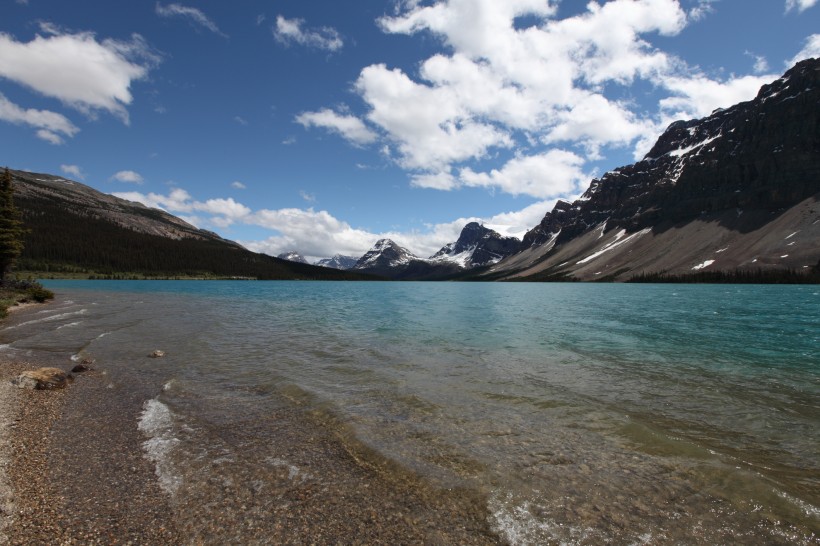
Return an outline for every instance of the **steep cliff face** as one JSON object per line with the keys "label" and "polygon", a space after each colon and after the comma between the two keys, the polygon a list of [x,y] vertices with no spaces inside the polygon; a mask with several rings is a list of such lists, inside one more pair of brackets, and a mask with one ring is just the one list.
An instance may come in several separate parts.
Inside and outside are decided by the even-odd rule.
{"label": "steep cliff face", "polygon": [[[697,222],[710,225],[713,238],[726,239],[731,233],[744,240],[743,246],[753,245],[749,235],[762,236],[771,222],[808,199],[804,214],[792,218],[804,251],[797,260],[792,253],[781,252],[782,262],[766,259],[772,267],[803,268],[816,255],[818,238],[811,242],[816,226],[813,203],[820,192],[820,61],[813,59],[799,63],[778,80],[762,88],[755,99],[714,113],[704,119],[674,122],[641,162],[613,170],[592,181],[587,191],[574,203],[559,202],[523,239],[519,255],[504,261],[494,271],[526,276],[548,270],[581,278],[594,276],[585,266],[592,262],[604,271],[607,260],[619,265],[619,279],[638,272],[683,272],[705,247],[693,241],[691,250],[682,245],[675,260],[661,258],[670,254],[666,233]],[[742,256],[733,251],[705,267],[722,268],[761,267],[760,256]],[[656,241],[655,260],[649,258],[653,250],[644,249],[647,259],[637,263],[621,256],[639,239]],[[579,239],[594,231],[603,243],[618,244],[599,255],[606,259],[586,259],[597,251],[579,243]],[[549,257],[576,246],[579,254],[565,255],[560,262]]]}

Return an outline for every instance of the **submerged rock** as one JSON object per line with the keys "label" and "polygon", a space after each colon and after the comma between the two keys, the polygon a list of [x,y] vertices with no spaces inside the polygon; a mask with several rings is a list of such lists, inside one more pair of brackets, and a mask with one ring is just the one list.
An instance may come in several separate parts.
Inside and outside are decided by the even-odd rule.
{"label": "submerged rock", "polygon": [[93,370],[93,365],[95,362],[95,360],[91,358],[83,358],[80,362],[71,369],[71,373],[80,373]]}
{"label": "submerged rock", "polygon": [[154,350],[151,354],[147,355],[151,358],[161,358],[165,356],[165,352],[161,350]]}
{"label": "submerged rock", "polygon": [[38,368],[40,369],[24,371],[12,382],[20,388],[24,388],[36,390],[44,390],[64,388],[72,378],[73,379],[71,375],[57,368]]}

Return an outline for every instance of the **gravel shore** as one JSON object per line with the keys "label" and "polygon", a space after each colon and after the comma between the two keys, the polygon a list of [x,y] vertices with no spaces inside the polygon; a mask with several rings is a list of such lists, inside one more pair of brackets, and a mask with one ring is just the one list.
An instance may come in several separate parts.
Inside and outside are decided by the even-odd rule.
{"label": "gravel shore", "polygon": [[71,386],[61,390],[22,390],[10,383],[21,371],[41,367],[29,362],[0,362],[0,505],[2,512],[0,522],[0,544],[173,544],[182,542],[173,530],[167,500],[156,484],[152,465],[143,458],[139,445],[140,438],[137,431],[120,441],[111,441],[84,416],[77,416],[84,422],[78,426],[66,417],[66,410],[74,411],[75,404],[98,398],[95,392],[105,388],[103,375],[95,373],[79,375]]}
{"label": "gravel shore", "polygon": [[[462,492],[431,489],[412,476],[379,467],[372,458],[340,442],[331,428],[285,410],[268,416],[280,430],[280,440],[293,449],[289,457],[300,462],[308,476],[325,476],[324,486],[309,479],[295,484],[284,468],[282,476],[269,476],[270,493],[261,499],[249,488],[210,488],[221,480],[217,474],[179,498],[171,498],[160,488],[153,463],[145,457],[141,444],[146,440],[135,424],[147,395],[137,384],[128,390],[113,384],[104,369],[74,375],[76,380],[65,389],[42,391],[20,389],[10,383],[22,371],[56,363],[0,362],[0,544],[217,544],[235,540],[257,544],[499,544],[499,538],[490,531],[480,500]],[[253,430],[245,430],[246,440],[253,442]]]}

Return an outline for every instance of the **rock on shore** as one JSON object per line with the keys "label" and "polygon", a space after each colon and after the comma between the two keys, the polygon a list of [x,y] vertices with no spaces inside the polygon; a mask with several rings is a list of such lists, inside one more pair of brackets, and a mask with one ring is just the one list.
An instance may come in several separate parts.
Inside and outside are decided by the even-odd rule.
{"label": "rock on shore", "polygon": [[24,388],[36,390],[45,390],[63,388],[74,378],[71,375],[58,368],[41,368],[34,370],[28,370],[21,373],[13,382],[20,388]]}

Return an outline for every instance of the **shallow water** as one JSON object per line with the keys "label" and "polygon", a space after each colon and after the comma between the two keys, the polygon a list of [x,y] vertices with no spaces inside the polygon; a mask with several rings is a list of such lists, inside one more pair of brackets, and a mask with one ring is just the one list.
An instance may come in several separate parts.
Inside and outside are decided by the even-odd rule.
{"label": "shallow water", "polygon": [[[515,544],[682,543],[817,544],[820,528],[820,292],[816,286],[632,285],[551,284],[49,281],[60,299],[48,308],[20,311],[0,326],[0,350],[16,353],[89,356],[105,367],[111,381],[142,381],[147,393],[139,427],[163,489],[180,506],[195,498],[205,509],[224,510],[221,496],[242,496],[248,524],[262,524],[283,485],[324,487],[334,478],[314,475],[304,466],[299,445],[286,445],[281,422],[268,417],[298,410],[371,463],[416,477],[434,489],[457,490],[482,499],[481,515],[502,539]],[[153,349],[165,350],[165,359],[145,359]]]}

